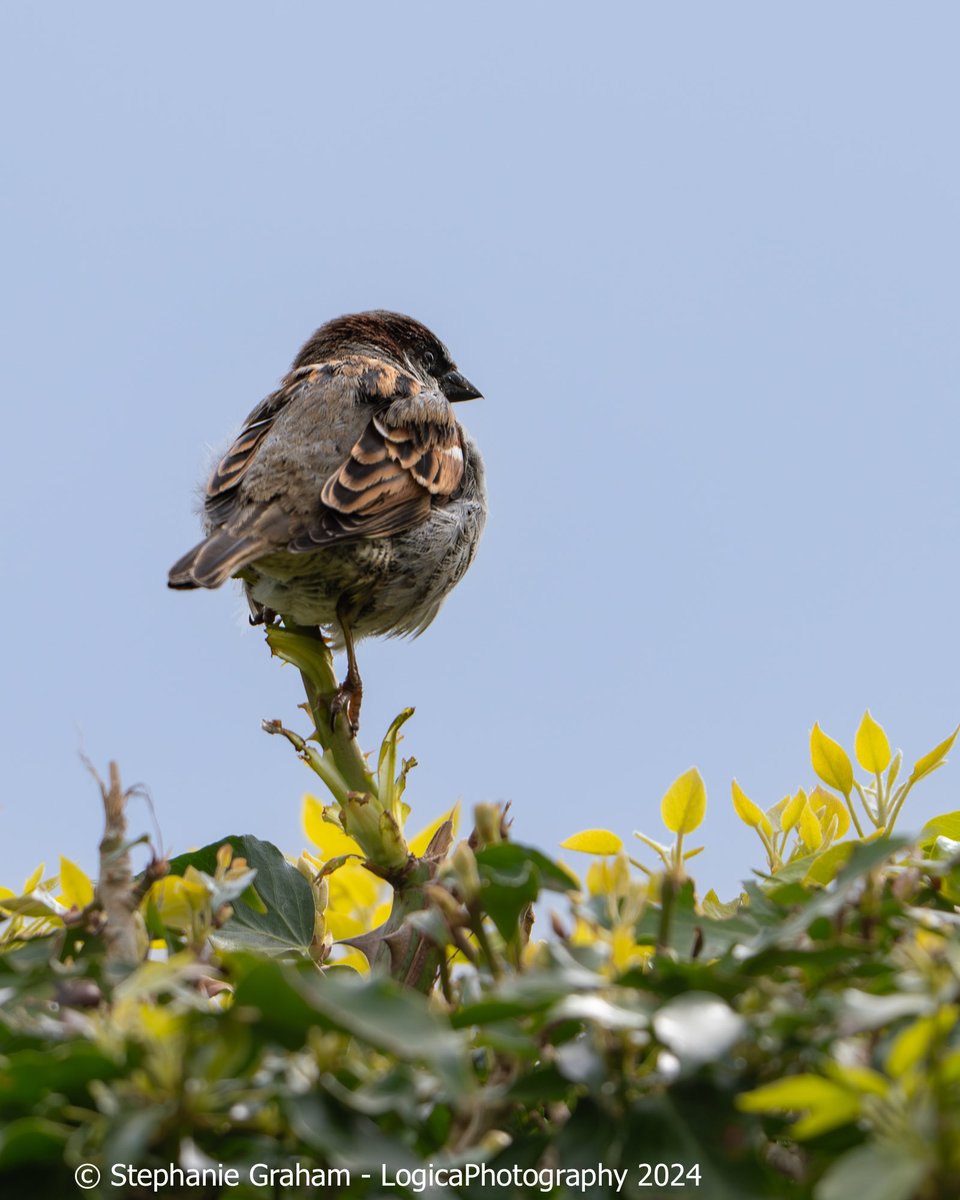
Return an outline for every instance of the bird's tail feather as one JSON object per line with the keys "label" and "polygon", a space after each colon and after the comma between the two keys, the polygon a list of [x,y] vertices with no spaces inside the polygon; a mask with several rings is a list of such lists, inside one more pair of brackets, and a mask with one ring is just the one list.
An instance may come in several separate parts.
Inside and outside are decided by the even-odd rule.
{"label": "bird's tail feather", "polygon": [[247,564],[263,554],[265,549],[264,539],[257,536],[238,536],[220,529],[201,542],[174,564],[169,573],[168,586],[175,589],[216,588]]}

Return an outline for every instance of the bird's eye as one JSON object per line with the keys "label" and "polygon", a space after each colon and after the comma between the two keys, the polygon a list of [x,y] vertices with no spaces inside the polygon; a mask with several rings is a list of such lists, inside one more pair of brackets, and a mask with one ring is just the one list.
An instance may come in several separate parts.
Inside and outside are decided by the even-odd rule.
{"label": "bird's eye", "polygon": [[427,371],[431,371],[435,365],[436,361],[436,356],[432,351],[428,350],[423,354],[423,363]]}

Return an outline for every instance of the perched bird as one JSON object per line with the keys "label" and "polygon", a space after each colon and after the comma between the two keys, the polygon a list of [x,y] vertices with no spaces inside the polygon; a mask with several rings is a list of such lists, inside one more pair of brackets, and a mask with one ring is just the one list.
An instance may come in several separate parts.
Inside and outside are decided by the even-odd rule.
{"label": "perched bird", "polygon": [[322,627],[336,649],[346,649],[349,667],[333,712],[345,709],[352,728],[357,729],[362,693],[354,640],[367,635],[417,635],[433,621],[445,597],[471,565],[487,513],[483,462],[477,446],[456,419],[452,405],[481,395],[457,369],[446,347],[422,323],[398,313],[372,311],[329,320],[305,343],[279,388],[256,407],[208,480],[204,503],[205,538],[170,569],[168,584],[175,589],[216,588],[231,576],[242,579],[255,623],[283,618],[286,624]]}

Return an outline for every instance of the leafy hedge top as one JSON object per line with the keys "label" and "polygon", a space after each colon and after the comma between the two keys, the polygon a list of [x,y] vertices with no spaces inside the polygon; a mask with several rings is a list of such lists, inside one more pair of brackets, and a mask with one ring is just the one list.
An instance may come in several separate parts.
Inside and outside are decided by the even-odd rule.
{"label": "leafy hedge top", "polygon": [[[632,858],[612,833],[588,829],[565,844],[593,856],[582,880],[540,850],[512,842],[502,812],[481,808],[471,838],[454,845],[455,811],[407,843],[403,791],[412,761],[397,762],[399,722],[387,734],[375,774],[336,730],[318,733],[324,754],[277,725],[329,786],[333,806],[308,796],[303,816],[311,847],[295,864],[251,835],[232,837],[166,863],[155,859],[137,880],[123,870],[129,844],[109,814],[97,887],[65,859],[55,880],[35,873],[20,892],[0,895],[0,1176],[15,1194],[68,1194],[77,1165],[206,1168],[227,1165],[242,1173],[232,1196],[299,1195],[291,1164],[352,1175],[325,1178],[329,1195],[382,1196],[384,1172],[394,1173],[390,1195],[422,1195],[430,1169],[437,1195],[490,1195],[471,1170],[514,1172],[510,1194],[578,1195],[600,1165],[638,1186],[644,1163],[682,1166],[684,1187],[715,1200],[797,1196],[841,1200],[863,1189],[884,1200],[960,1195],[960,812],[937,818],[914,840],[891,834],[911,787],[943,763],[956,734],[918,761],[905,781],[881,727],[867,713],[856,738],[856,760],[869,778],[858,783],[848,755],[815,726],[810,745],[818,785],[763,809],[733,783],[733,807],[760,838],[766,868],[731,902],[698,893],[685,865],[697,851],[684,844],[705,816],[706,790],[696,770],[680,776],[663,799],[662,816],[673,841],[653,846],[656,870]],[[532,904],[547,893],[552,936],[531,938]],[[319,731],[323,678],[308,676],[308,694]],[[281,1172],[265,1184],[253,1164]],[[123,800],[117,777],[103,793]]]}

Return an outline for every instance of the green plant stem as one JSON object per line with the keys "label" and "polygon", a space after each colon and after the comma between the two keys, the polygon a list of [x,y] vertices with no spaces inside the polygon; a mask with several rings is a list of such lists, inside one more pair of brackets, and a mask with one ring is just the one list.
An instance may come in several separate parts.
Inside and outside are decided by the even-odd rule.
{"label": "green plant stem", "polygon": [[775,870],[779,859],[775,849],[775,835],[768,837],[762,828],[758,825],[756,830],[767,854],[768,860],[771,870]]}
{"label": "green plant stem", "polygon": [[267,642],[274,653],[300,670],[317,739],[325,753],[329,755],[351,791],[368,793],[379,800],[376,783],[358,743],[351,731],[345,714],[341,713],[333,718],[333,703],[340,689],[330,651],[318,630],[269,626],[266,633]]}
{"label": "green plant stem", "polygon": [[880,828],[882,824],[880,820],[879,807],[879,802],[875,813],[868,797],[860,783],[855,778],[852,785],[856,790],[867,816],[875,828]]}
{"label": "green plant stem", "polygon": [[482,953],[488,964],[492,975],[494,979],[499,979],[503,973],[501,965],[494,951],[483,923],[483,915],[482,911],[471,909],[472,923],[471,927]]}
{"label": "green plant stem", "polygon": [[892,807],[889,819],[889,829],[892,830],[912,786],[912,780],[908,780],[901,788],[899,795]]}
{"label": "green plant stem", "polygon": [[862,839],[864,835],[863,829],[859,821],[851,794],[845,794],[844,799],[850,813],[852,821],[859,837]]}
{"label": "green plant stem", "polygon": [[661,909],[658,936],[658,948],[664,950],[668,948],[673,914],[673,910],[676,892],[676,884],[675,877],[669,873],[662,876],[661,887]]}
{"label": "green plant stem", "polygon": [[878,818],[881,825],[885,827],[887,823],[887,802],[888,798],[884,790],[882,775],[880,771],[876,771],[875,774],[877,790],[876,794],[877,798]]}
{"label": "green plant stem", "polygon": [[349,788],[332,761],[329,761],[312,747],[308,746],[304,739],[292,731],[287,729],[278,721],[265,721],[261,724],[265,732],[282,735],[293,745],[296,750],[326,785],[338,804],[342,805],[351,793]]}

